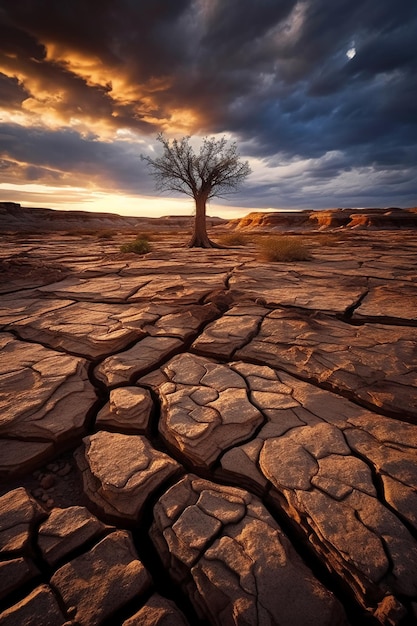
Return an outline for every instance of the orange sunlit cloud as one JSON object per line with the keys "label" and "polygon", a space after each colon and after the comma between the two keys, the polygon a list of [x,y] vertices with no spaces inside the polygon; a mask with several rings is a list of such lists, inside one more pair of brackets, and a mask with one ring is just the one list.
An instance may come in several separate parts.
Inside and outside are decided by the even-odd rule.
{"label": "orange sunlit cloud", "polygon": [[[111,139],[118,128],[123,127],[125,108],[131,121],[137,121],[143,125],[148,125],[150,130],[159,129],[171,133],[192,133],[200,121],[200,116],[189,107],[161,108],[159,100],[161,93],[167,91],[172,85],[172,79],[168,76],[152,77],[144,84],[133,83],[127,72],[123,74],[119,68],[106,67],[97,57],[87,57],[55,43],[46,43],[46,58],[42,62],[32,59],[21,65],[16,57],[10,58],[0,66],[0,71],[10,77],[16,77],[30,95],[22,103],[19,122],[27,126],[42,124],[52,129],[69,126],[83,134],[92,132],[104,139]],[[42,71],[38,70],[42,63]]]}

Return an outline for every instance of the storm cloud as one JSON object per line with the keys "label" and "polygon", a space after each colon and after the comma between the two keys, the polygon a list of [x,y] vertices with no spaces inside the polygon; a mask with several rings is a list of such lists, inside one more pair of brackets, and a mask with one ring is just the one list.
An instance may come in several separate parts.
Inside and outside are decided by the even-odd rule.
{"label": "storm cloud", "polygon": [[417,37],[417,6],[415,1],[336,0],[331,3],[320,0],[141,0],[70,0],[66,2],[15,0],[0,8],[0,163],[3,183],[37,182],[47,185],[74,186],[133,194],[152,194],[152,186],[139,153],[152,153],[158,131],[173,136],[223,134],[237,140],[243,157],[250,160],[253,172],[242,194],[233,201],[243,207],[322,208],[332,206],[416,206],[417,152]]}

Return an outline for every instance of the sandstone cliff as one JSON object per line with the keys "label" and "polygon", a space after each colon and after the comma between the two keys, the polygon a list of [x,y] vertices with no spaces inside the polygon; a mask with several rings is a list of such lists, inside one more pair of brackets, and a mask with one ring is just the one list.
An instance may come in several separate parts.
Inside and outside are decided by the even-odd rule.
{"label": "sandstone cliff", "polygon": [[263,230],[308,230],[344,228],[369,228],[382,229],[417,228],[417,208],[402,209],[398,208],[376,208],[364,209],[336,208],[336,209],[271,212],[252,212],[243,218],[230,220],[227,225],[229,229],[250,230],[254,229]]}

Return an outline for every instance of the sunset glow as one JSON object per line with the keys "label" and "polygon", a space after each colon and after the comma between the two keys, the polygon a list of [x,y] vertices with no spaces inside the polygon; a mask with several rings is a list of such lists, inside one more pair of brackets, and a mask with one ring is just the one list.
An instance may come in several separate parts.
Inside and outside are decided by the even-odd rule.
{"label": "sunset glow", "polygon": [[218,215],[246,214],[249,209],[290,208],[323,208],[337,206],[411,206],[416,205],[417,155],[413,40],[417,18],[407,2],[391,10],[350,5],[349,20],[343,18],[337,5],[321,9],[313,0],[251,3],[242,12],[237,5],[191,0],[175,4],[163,0],[155,10],[150,3],[132,3],[122,0],[115,11],[108,5],[93,20],[87,5],[76,1],[70,15],[61,4],[48,0],[39,8],[30,3],[10,3],[2,9],[5,32],[0,44],[0,138],[1,170],[0,201],[15,201],[27,206],[71,207],[136,215],[191,212],[193,207],[183,198],[158,197],[140,154],[155,154],[157,133],[162,132],[172,138],[190,134],[197,143],[204,136],[225,136],[237,142],[242,157],[250,161],[253,173],[239,194],[219,201],[215,208]]}

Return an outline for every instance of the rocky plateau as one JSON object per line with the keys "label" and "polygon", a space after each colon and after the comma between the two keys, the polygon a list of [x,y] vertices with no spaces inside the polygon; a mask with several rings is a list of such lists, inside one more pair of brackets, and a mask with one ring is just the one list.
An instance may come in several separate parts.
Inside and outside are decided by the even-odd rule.
{"label": "rocky plateau", "polygon": [[211,250],[187,249],[179,237],[155,241],[147,255],[121,254],[120,240],[65,232],[3,234],[0,255],[0,626],[411,626],[417,623],[417,248],[415,231],[405,228],[388,230],[350,228],[344,237],[332,239],[316,233],[309,262],[273,263],[260,260],[256,245]]}

